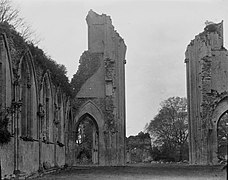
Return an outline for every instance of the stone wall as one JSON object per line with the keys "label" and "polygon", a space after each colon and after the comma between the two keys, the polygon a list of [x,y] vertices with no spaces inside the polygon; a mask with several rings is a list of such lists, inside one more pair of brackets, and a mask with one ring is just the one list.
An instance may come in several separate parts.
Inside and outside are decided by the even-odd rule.
{"label": "stone wall", "polygon": [[227,73],[228,67],[228,52],[223,46],[223,22],[216,24],[211,24],[206,26],[203,32],[196,36],[187,47],[185,63],[186,63],[187,91],[189,123],[189,159],[191,164],[214,164],[218,163],[216,154],[217,150],[217,124],[220,117],[224,112],[228,110],[228,106],[226,106],[218,116],[216,112],[221,110],[220,103],[226,100],[228,88],[228,77]]}
{"label": "stone wall", "polygon": [[[13,98],[12,87],[12,66],[8,52],[9,51],[9,47],[7,43],[6,38],[4,35],[0,35],[0,104],[1,112],[5,112],[6,108],[11,106],[11,102]],[[1,161],[2,169],[2,173],[5,174],[9,174],[13,172],[14,168],[14,142],[12,137],[11,140],[8,144],[1,145],[0,150]],[[14,132],[14,125],[12,122],[12,117],[8,115],[9,119],[8,129],[11,134],[15,133]],[[0,116],[0,121],[3,121],[4,116],[2,113]]]}
{"label": "stone wall", "polygon": [[[64,124],[68,122],[69,103],[67,103],[68,99],[64,92],[57,88],[52,82],[50,73],[43,69],[34,65],[33,58],[28,48],[24,48],[22,53],[15,45],[13,40],[3,32],[1,30],[0,35],[0,103],[1,112],[5,112],[7,108],[7,115],[9,122],[7,127],[11,137],[10,143],[1,145],[0,151],[2,172],[2,176],[13,174],[21,174],[28,175],[33,172],[40,170],[41,171],[48,168],[56,166],[63,166],[65,163],[65,146],[66,142],[65,135],[65,128]],[[4,117],[2,113],[0,116],[0,121],[3,121]]]}

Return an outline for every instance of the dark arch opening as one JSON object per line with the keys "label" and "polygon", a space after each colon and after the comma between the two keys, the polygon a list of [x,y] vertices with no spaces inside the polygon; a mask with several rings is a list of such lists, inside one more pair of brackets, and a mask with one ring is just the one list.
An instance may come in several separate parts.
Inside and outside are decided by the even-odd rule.
{"label": "dark arch opening", "polygon": [[43,78],[42,85],[42,92],[41,99],[42,109],[44,112],[44,116],[41,121],[41,126],[42,140],[47,141],[52,141],[53,139],[53,137],[50,132],[51,132],[51,127],[49,127],[50,123],[50,118],[52,110],[52,97],[50,83],[49,79],[47,74],[45,74]]}
{"label": "dark arch opening", "polygon": [[22,92],[22,98],[21,121],[21,135],[24,137],[32,137],[32,122],[33,118],[32,116],[33,112],[32,103],[33,105],[33,100],[32,95],[33,97],[32,88],[32,74],[31,69],[29,65],[28,61],[26,58],[22,60],[21,69],[21,80],[22,84],[21,88]]}
{"label": "dark arch opening", "polygon": [[228,111],[225,111],[220,117],[217,124],[217,142],[218,144],[217,155],[220,162],[224,162],[227,157],[228,145],[228,115]]}
{"label": "dark arch opening", "polygon": [[76,152],[75,156],[76,158],[76,162],[79,164],[98,164],[98,159],[99,139],[99,131],[97,123],[93,116],[91,116],[91,115],[87,113],[85,114],[79,118],[79,120],[76,125],[76,136],[75,140],[76,146]]}

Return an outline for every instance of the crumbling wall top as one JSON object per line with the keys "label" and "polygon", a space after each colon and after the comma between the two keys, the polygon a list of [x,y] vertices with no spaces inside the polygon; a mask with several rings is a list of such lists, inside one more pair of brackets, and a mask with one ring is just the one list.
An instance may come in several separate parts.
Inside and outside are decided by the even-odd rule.
{"label": "crumbling wall top", "polygon": [[223,21],[220,21],[222,22],[215,24],[217,23],[211,23],[207,25],[204,29],[204,33],[213,33],[211,32],[217,33],[222,39],[223,37]]}
{"label": "crumbling wall top", "polygon": [[218,51],[225,50],[226,50],[223,45],[224,44],[223,39],[223,21],[219,22],[221,23],[210,23],[205,26],[204,31],[197,35],[196,35],[194,40],[191,40],[190,44],[189,44],[185,53],[186,57],[186,58],[185,62],[189,61],[188,60],[189,55],[187,55],[196,49],[202,56],[204,53],[204,56],[211,56],[211,51],[216,50],[220,50]]}
{"label": "crumbling wall top", "polygon": [[99,15],[99,14],[95,12],[91,9],[88,13],[87,17],[86,18],[87,23],[90,24],[100,24],[102,25],[106,23],[108,24],[112,24],[112,20],[111,20],[110,16],[108,16],[105,14]]}
{"label": "crumbling wall top", "polygon": [[111,18],[105,14],[100,15],[95,12],[92,10],[90,10],[86,18],[86,19],[88,26],[88,50],[91,52],[96,52],[101,53],[101,52],[105,54],[105,58],[107,54],[109,56],[108,57],[112,58],[111,52],[115,51],[117,46],[114,44],[117,44],[121,46],[126,50],[126,46],[123,39],[119,34],[113,27]]}

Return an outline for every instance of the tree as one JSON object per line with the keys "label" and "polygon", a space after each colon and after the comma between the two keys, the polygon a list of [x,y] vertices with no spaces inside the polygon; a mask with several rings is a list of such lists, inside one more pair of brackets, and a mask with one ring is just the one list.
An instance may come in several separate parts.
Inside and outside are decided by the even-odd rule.
{"label": "tree", "polygon": [[[188,127],[187,118],[187,103],[186,98],[175,97],[171,97],[161,103],[161,108],[158,113],[154,118],[154,119],[150,121],[149,125],[147,127],[147,132],[149,132],[155,139],[153,143],[155,147],[156,145],[162,151],[164,156],[163,158],[179,160],[180,161],[184,160],[183,159],[183,154],[185,150],[187,147]],[[176,156],[178,155],[179,157]]]}
{"label": "tree", "polygon": [[24,18],[20,17],[20,15],[19,10],[13,7],[12,2],[11,0],[0,0],[0,23],[7,24],[11,25],[11,27],[17,30],[26,42],[27,41],[28,41],[34,44],[38,44],[39,40],[38,41],[36,36],[35,38],[35,33],[31,28],[25,21]]}
{"label": "tree", "polygon": [[13,25],[14,26],[18,26],[16,25],[22,21],[22,20],[23,19],[19,18],[19,11],[17,9],[13,9],[11,3],[11,1],[9,0],[0,0],[0,22],[8,22],[8,23]]}

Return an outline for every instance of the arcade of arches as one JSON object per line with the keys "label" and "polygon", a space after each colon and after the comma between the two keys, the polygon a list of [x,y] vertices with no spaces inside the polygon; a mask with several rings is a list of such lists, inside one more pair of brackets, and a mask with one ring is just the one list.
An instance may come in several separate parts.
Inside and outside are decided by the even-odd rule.
{"label": "arcade of arches", "polygon": [[228,104],[228,77],[227,73],[228,69],[228,53],[223,44],[223,22],[216,24],[210,24],[205,27],[204,31],[195,37],[188,46],[186,52],[186,57],[185,61],[186,65],[187,87],[188,110],[189,126],[189,160],[191,164],[218,164],[222,159],[227,158],[227,140],[228,128],[227,130],[228,122],[227,118]]}
{"label": "arcade of arches", "polygon": [[[125,159],[125,66],[126,62],[125,58],[126,46],[123,40],[116,31],[112,25],[110,17],[104,14],[99,15],[91,10],[87,16],[86,20],[88,25],[88,50],[83,53],[80,59],[80,64],[77,72],[72,80],[72,84],[74,92],[70,97],[62,86],[56,84],[53,80],[55,76],[52,71],[44,67],[44,63],[40,65],[32,51],[28,45],[21,51],[10,33],[5,32],[0,23],[0,125],[7,121],[0,129],[8,132],[10,140],[7,144],[3,144],[0,149],[1,159],[2,175],[19,174],[29,174],[36,171],[42,171],[54,167],[61,167],[65,165],[93,164],[106,166],[115,165],[125,165]],[[39,58],[42,55],[37,54]]]}

